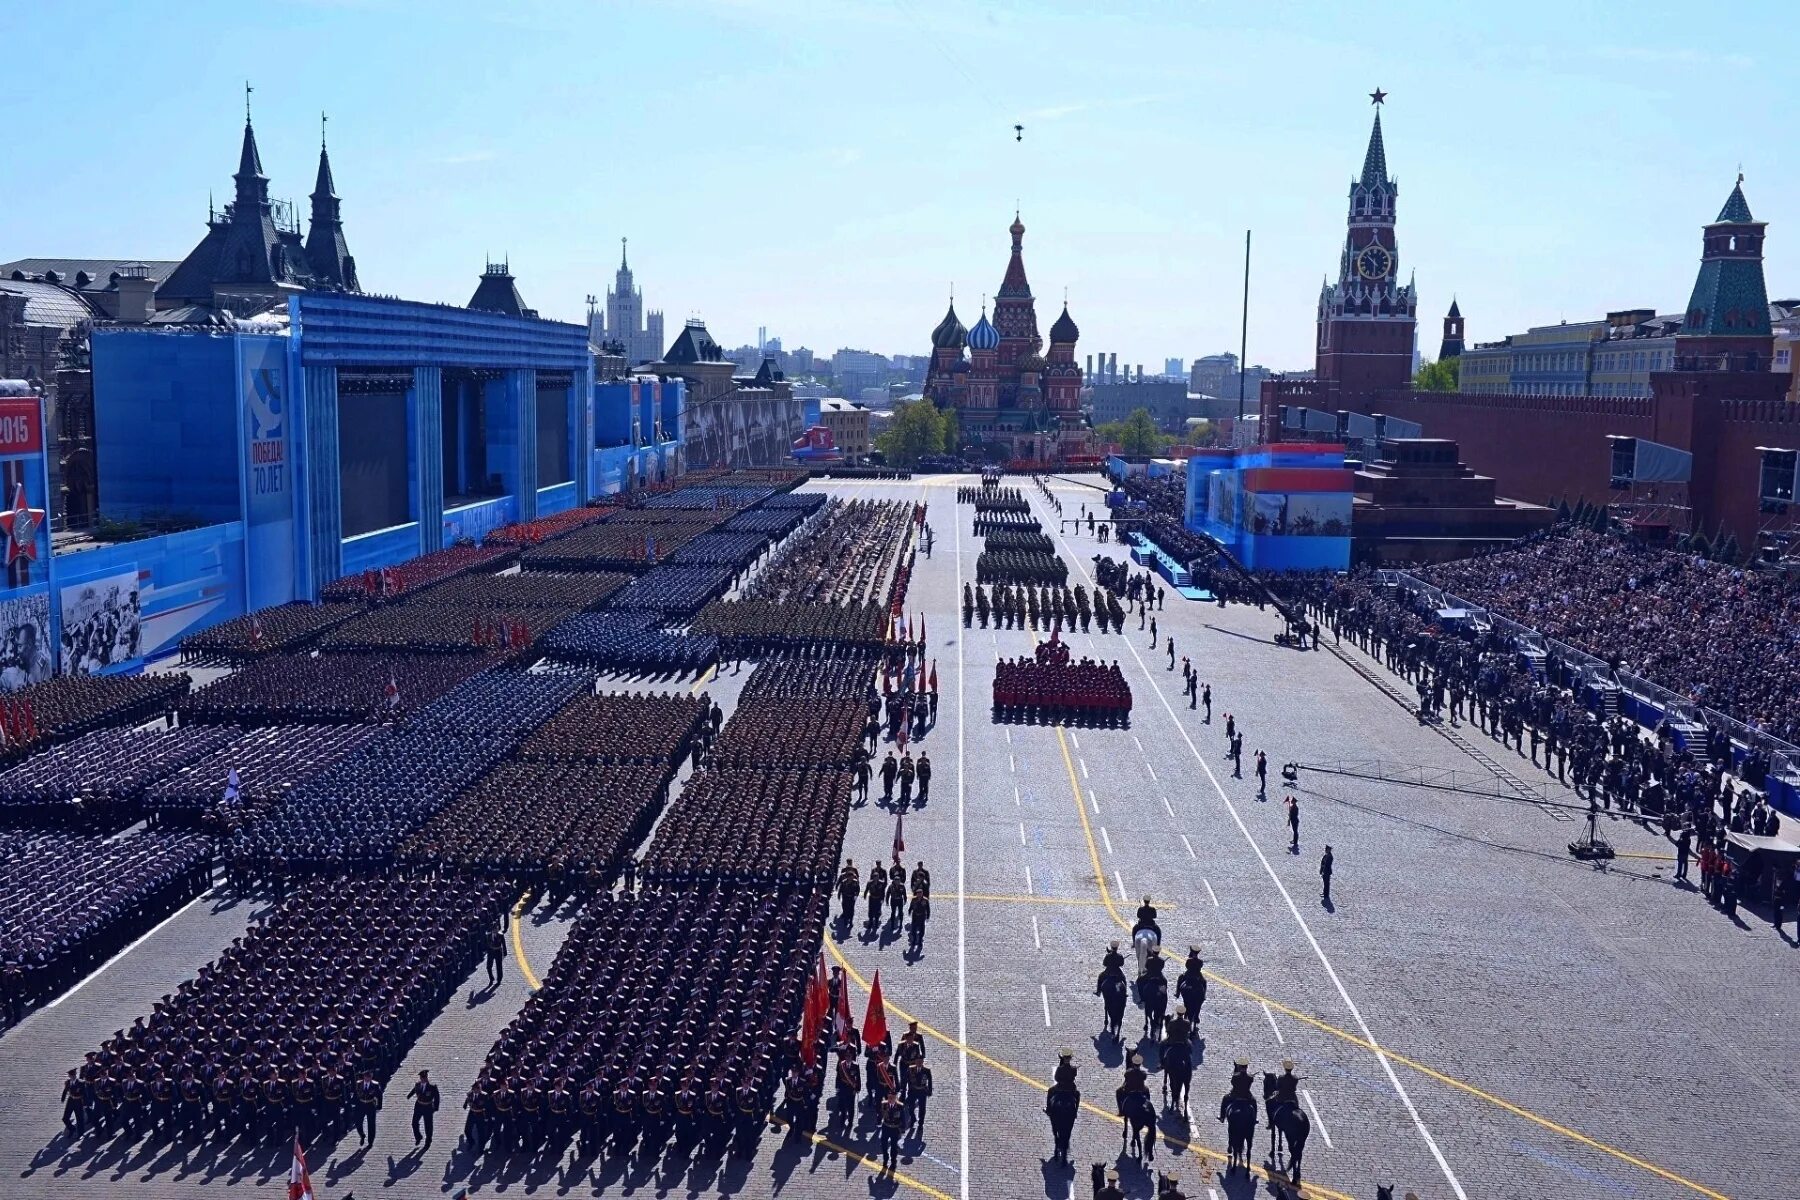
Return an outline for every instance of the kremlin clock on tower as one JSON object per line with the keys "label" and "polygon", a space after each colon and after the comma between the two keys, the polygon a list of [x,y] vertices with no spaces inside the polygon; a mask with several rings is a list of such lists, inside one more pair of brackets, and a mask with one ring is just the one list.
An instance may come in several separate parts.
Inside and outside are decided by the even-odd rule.
{"label": "kremlin clock on tower", "polygon": [[[1317,379],[1333,392],[1365,393],[1388,388],[1404,388],[1412,378],[1417,295],[1411,282],[1402,285],[1395,229],[1397,183],[1388,175],[1379,109],[1376,114],[1360,177],[1353,181],[1349,195],[1348,227],[1337,281],[1323,286],[1318,307]],[[1370,96],[1378,107],[1386,97],[1379,89]]]}

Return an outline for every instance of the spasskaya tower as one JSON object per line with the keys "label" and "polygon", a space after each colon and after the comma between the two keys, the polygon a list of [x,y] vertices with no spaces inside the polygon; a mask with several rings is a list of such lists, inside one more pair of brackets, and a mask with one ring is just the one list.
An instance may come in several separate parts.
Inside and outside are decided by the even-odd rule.
{"label": "spasskaya tower", "polygon": [[1318,303],[1316,376],[1328,393],[1364,394],[1408,386],[1412,377],[1416,319],[1416,294],[1412,282],[1401,285],[1395,226],[1397,186],[1388,173],[1379,108],[1387,95],[1379,89],[1370,96],[1377,109],[1360,177],[1353,180],[1349,194],[1348,226],[1337,282],[1324,284]]}

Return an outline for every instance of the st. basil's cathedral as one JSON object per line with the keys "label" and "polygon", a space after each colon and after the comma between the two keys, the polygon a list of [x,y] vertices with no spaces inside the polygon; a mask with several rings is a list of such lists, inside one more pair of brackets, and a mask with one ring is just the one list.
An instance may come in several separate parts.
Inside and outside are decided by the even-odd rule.
{"label": "st. basil's cathedral", "polygon": [[1023,225],[1016,214],[1011,227],[1012,255],[996,297],[991,321],[985,309],[973,328],[964,328],[953,305],[932,333],[933,353],[922,394],[939,406],[956,410],[963,445],[983,451],[990,459],[1058,462],[1087,452],[1091,437],[1079,405],[1083,374],[1073,355],[1079,332],[1066,307],[1051,327],[1048,356],[1042,354],[1033,298],[1022,261]]}

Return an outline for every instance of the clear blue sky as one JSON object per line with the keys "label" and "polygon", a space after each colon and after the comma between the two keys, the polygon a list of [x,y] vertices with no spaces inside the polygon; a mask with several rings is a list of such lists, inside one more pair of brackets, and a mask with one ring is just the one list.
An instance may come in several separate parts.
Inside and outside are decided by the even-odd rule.
{"label": "clear blue sky", "polygon": [[1236,347],[1243,229],[1256,230],[1250,357],[1280,368],[1311,365],[1312,312],[1322,274],[1335,268],[1347,185],[1364,152],[1371,88],[1385,88],[1388,160],[1400,183],[1401,265],[1417,272],[1427,354],[1453,292],[1476,339],[1622,307],[1682,308],[1694,275],[1701,223],[1717,213],[1741,161],[1753,211],[1767,221],[1771,294],[1800,294],[1800,161],[1792,142],[1794,10],[1789,0],[1738,0],[1718,31],[1693,3],[1265,2],[1022,0],[990,5],[941,0],[282,1],[189,3],[0,4],[0,43],[8,46],[6,192],[0,259],[36,255],[180,258],[201,235],[208,190],[227,198],[238,146],[244,78],[254,81],[256,128],[274,194],[302,202],[314,179],[319,110],[326,109],[350,244],[366,288],[413,298],[466,301],[486,255],[508,255],[526,298],[547,315],[579,320],[587,292],[604,292],[627,234],[640,284],[672,326],[697,313],[727,346],[753,340],[760,324],[793,346],[923,353],[952,281],[967,322],[1001,279],[1015,198],[1027,224],[1027,264],[1046,329],[1066,286],[1086,351],[1149,364]]}

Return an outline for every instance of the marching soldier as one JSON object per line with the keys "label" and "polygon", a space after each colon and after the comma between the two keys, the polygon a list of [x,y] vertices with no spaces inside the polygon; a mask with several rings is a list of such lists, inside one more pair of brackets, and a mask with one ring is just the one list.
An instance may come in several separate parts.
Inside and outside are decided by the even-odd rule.
{"label": "marching soldier", "polygon": [[907,1130],[912,1137],[922,1138],[929,1099],[934,1092],[932,1072],[921,1057],[905,1065],[902,1087],[905,1108],[908,1117]]}
{"label": "marching soldier", "polygon": [[910,880],[911,891],[916,895],[924,895],[929,897],[931,880],[930,874],[921,859],[916,865],[911,875]]}
{"label": "marching soldier", "polygon": [[883,761],[880,772],[884,793],[884,803],[891,803],[893,799],[893,792],[895,780],[899,770],[899,765],[892,750],[890,750]]}

